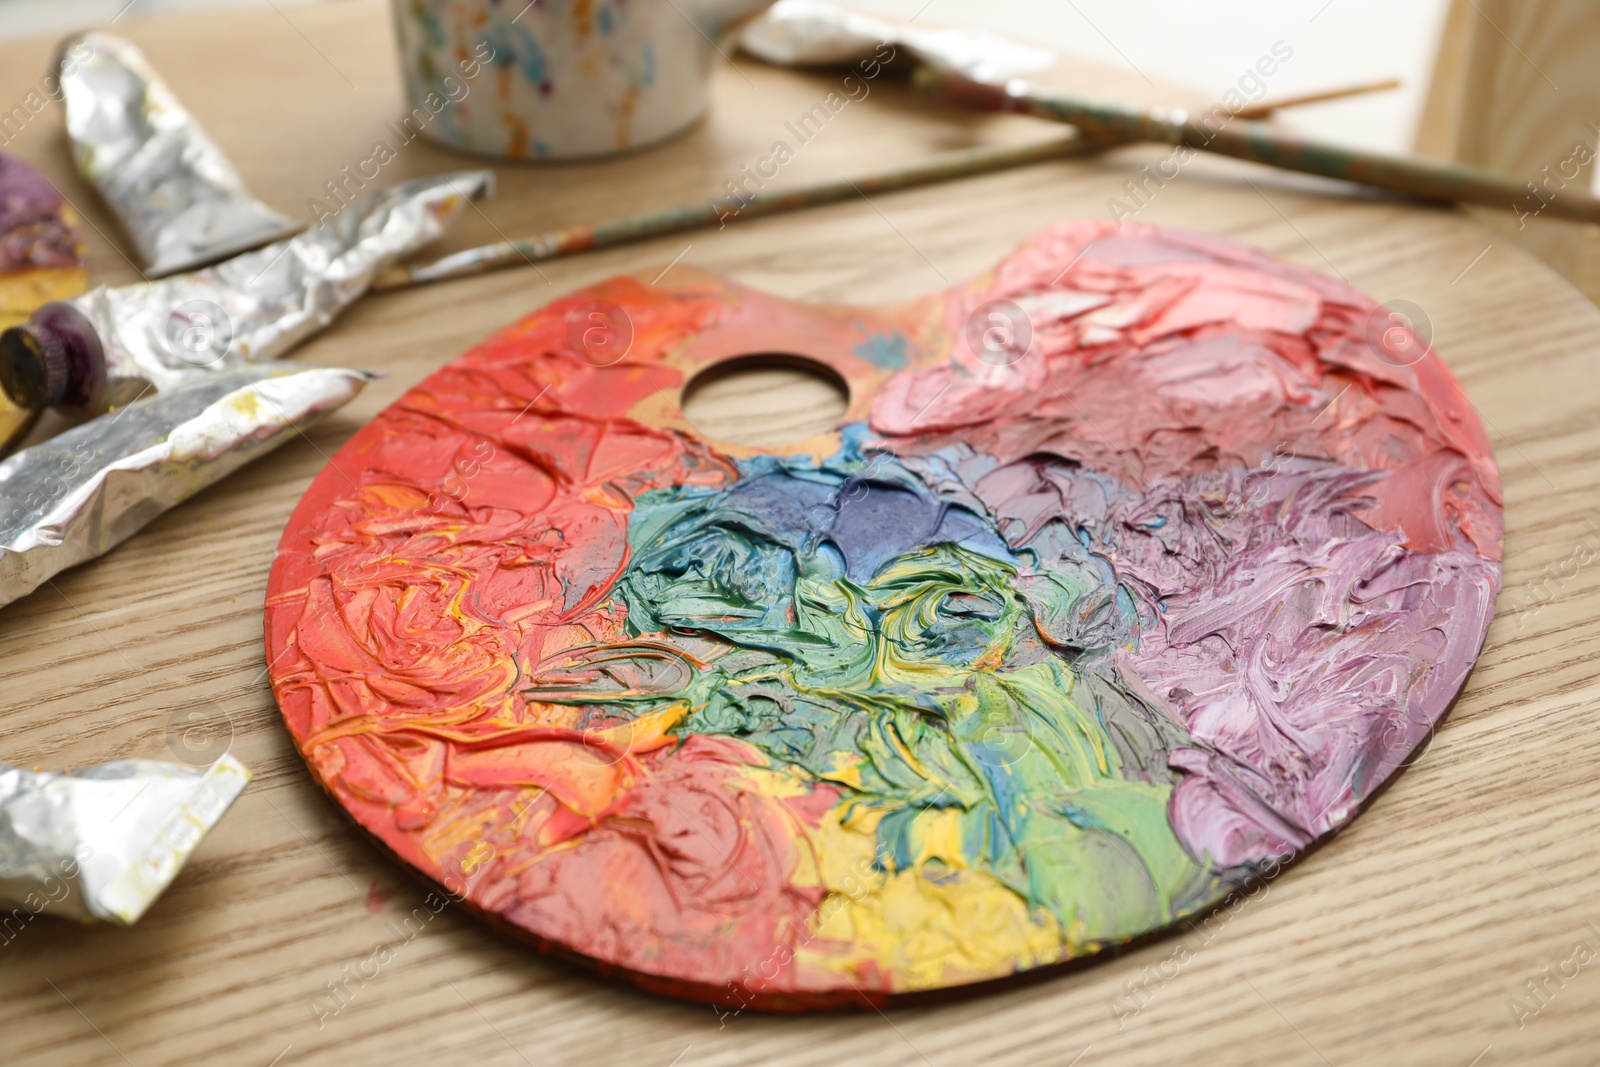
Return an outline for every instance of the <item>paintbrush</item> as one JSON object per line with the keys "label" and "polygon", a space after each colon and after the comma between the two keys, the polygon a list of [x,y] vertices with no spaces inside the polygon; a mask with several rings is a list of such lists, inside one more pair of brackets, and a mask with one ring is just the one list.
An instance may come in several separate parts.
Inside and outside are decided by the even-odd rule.
{"label": "paintbrush", "polygon": [[1017,81],[1002,86],[988,85],[925,67],[913,73],[914,88],[933,99],[978,110],[1020,113],[1067,123],[1086,135],[1173,144],[1298,172],[1334,178],[1425,199],[1510,208],[1520,216],[1542,213],[1579,221],[1600,222],[1600,198],[1544,189],[1544,196],[1532,182],[1522,185],[1497,173],[1470,166],[1365,151],[1304,138],[1257,121],[1244,111],[1231,113],[1221,106],[1200,114],[1165,108],[1145,109],[1122,103],[1083,98]]}
{"label": "paintbrush", "polygon": [[[724,227],[729,223],[796,211],[816,206],[989,173],[1039,162],[1090,154],[1140,139],[1126,134],[1090,134],[1078,129],[1072,136],[1029,145],[986,147],[946,154],[925,161],[872,174],[805,185],[785,190],[762,191],[735,201],[715,199],[619,218],[598,224],[568,227],[525,238],[464,250],[418,266],[398,265],[380,274],[371,287],[376,292],[480,274],[502,268],[542,262],[587,251],[618,246],[687,231]],[[1235,114],[1249,118],[1265,117],[1277,109],[1394,88],[1399,81],[1391,80],[1341,88],[1253,105]]]}
{"label": "paintbrush", "polygon": [[686,231],[723,227],[729,223],[789,212],[883,192],[925,185],[1038,162],[1101,151],[1106,145],[1102,141],[1078,134],[1024,146],[988,147],[940,155],[923,162],[870,175],[821,182],[784,190],[761,191],[737,200],[718,198],[615,219],[598,224],[568,227],[525,238],[461,251],[420,266],[393,266],[375,280],[372,290],[385,290],[478,274],[505,267],[532,264],[596,249],[613,247]]}

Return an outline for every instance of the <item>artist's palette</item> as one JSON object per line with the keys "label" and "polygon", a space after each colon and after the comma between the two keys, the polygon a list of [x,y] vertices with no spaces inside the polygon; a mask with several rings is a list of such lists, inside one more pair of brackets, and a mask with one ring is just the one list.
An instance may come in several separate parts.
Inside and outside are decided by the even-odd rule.
{"label": "artist's palette", "polygon": [[[1400,322],[1345,285],[1208,236],[1083,222],[1042,231],[982,279],[915,302],[877,309],[801,306],[675,267],[671,288],[618,277],[544,307],[425,380],[353,438],[307,492],[284,536],[267,600],[267,655],[285,719],[315,776],[394,855],[507,930],[660,992],[787,1011],[929,993],[1079,959],[1194,915],[1346,822],[1427,737],[1466,678],[1487,629],[1499,580],[1501,517],[1497,472],[1478,421],[1443,363]],[[705,368],[764,352],[794,353],[828,366],[849,386],[849,408],[837,431],[767,452],[705,439],[680,411],[683,388]]]}

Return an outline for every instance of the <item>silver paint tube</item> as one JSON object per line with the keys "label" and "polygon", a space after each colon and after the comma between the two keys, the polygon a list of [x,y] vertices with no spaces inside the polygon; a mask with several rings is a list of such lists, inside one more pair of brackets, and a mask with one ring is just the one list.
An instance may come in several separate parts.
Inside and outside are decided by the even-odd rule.
{"label": "silver paint tube", "polygon": [[132,535],[151,519],[252,460],[292,438],[302,428],[354,397],[371,377],[367,372],[280,364],[236,367],[101,416],[0,462],[0,607],[24,596],[67,567],[97,557]]}
{"label": "silver paint tube", "polygon": [[125,760],[59,773],[0,766],[0,949],[23,934],[39,914],[51,914],[83,922],[102,921],[131,926],[166,889],[205,834],[214,826],[251,777],[235,758],[226,755],[206,769],[146,760]]}
{"label": "silver paint tube", "polygon": [[78,171],[97,188],[133,240],[150,278],[192,269],[294,233],[305,226],[250,197],[238,173],[133,44],[108,34],[91,32],[65,42],[58,65],[68,134]]}
{"label": "silver paint tube", "polygon": [[114,288],[100,287],[73,299],[45,304],[25,323],[0,333],[0,385],[15,404],[30,409],[57,406],[89,414],[104,411],[152,391],[165,391],[247,362],[276,359],[321,329],[364,293],[379,272],[436,240],[469,201],[492,191],[492,173],[478,170],[422,178],[366,193],[322,225],[283,241],[238,256],[201,271],[152,282]]}
{"label": "silver paint tube", "polygon": [[926,29],[893,23],[844,9],[826,0],[781,0],[742,30],[739,40],[740,48],[764,61],[783,66],[833,66],[860,63],[868,78],[876,77],[877,69],[866,64],[889,62],[901,48],[917,61],[982,82],[1000,83],[1053,66],[1059,57],[1050,50],[974,29]]}

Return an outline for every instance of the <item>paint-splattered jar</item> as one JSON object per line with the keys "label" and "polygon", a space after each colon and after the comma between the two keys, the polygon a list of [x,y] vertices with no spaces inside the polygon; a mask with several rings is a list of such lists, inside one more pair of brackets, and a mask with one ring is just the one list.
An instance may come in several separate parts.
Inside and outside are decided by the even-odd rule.
{"label": "paint-splattered jar", "polygon": [[710,73],[720,39],[737,23],[771,5],[769,0],[393,0],[409,113],[397,125],[407,139],[419,135],[458,149],[510,159],[566,159],[599,156],[657,142],[690,126],[706,108]]}

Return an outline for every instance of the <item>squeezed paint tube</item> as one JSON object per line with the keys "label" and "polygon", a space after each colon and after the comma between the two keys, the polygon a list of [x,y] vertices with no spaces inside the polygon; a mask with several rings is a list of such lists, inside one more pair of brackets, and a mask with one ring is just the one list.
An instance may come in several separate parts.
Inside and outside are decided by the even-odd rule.
{"label": "squeezed paint tube", "polygon": [[63,569],[98,556],[128,538],[151,519],[253,459],[287,441],[304,426],[354,397],[372,376],[362,371],[283,365],[239,366],[90,420],[50,440],[21,451],[0,464],[0,607],[25,595]]}
{"label": "squeezed paint tube", "polygon": [[275,211],[251,197],[234,167],[133,45],[109,34],[90,32],[66,41],[57,65],[65,106],[66,127],[78,171],[98,189],[130,235],[151,278],[191,269],[296,232],[306,225]]}
{"label": "squeezed paint tube", "polygon": [[379,272],[437,239],[469,199],[490,193],[493,174],[482,170],[448,173],[366,193],[322,226],[194,273],[118,288],[100,287],[73,299],[45,304],[25,323],[0,333],[0,384],[15,404],[30,409],[57,406],[92,414],[127,403],[149,391],[162,392],[244,363],[277,358],[317,331],[364,293]]}
{"label": "squeezed paint tube", "polygon": [[235,758],[225,755],[206,769],[146,760],[122,760],[67,772],[43,772],[0,766],[0,946],[10,942],[39,914],[52,914],[84,922],[103,921],[132,926],[169,885],[203,836],[213,827],[252,776]]}
{"label": "squeezed paint tube", "polygon": [[896,57],[893,49],[887,57],[879,52],[884,44],[904,49],[919,62],[981,82],[1000,83],[1053,66],[1058,57],[1050,50],[974,29],[924,29],[896,24],[847,10],[825,0],[782,0],[744,28],[739,39],[741,49],[767,62],[784,66],[840,65],[873,60],[886,63]]}

